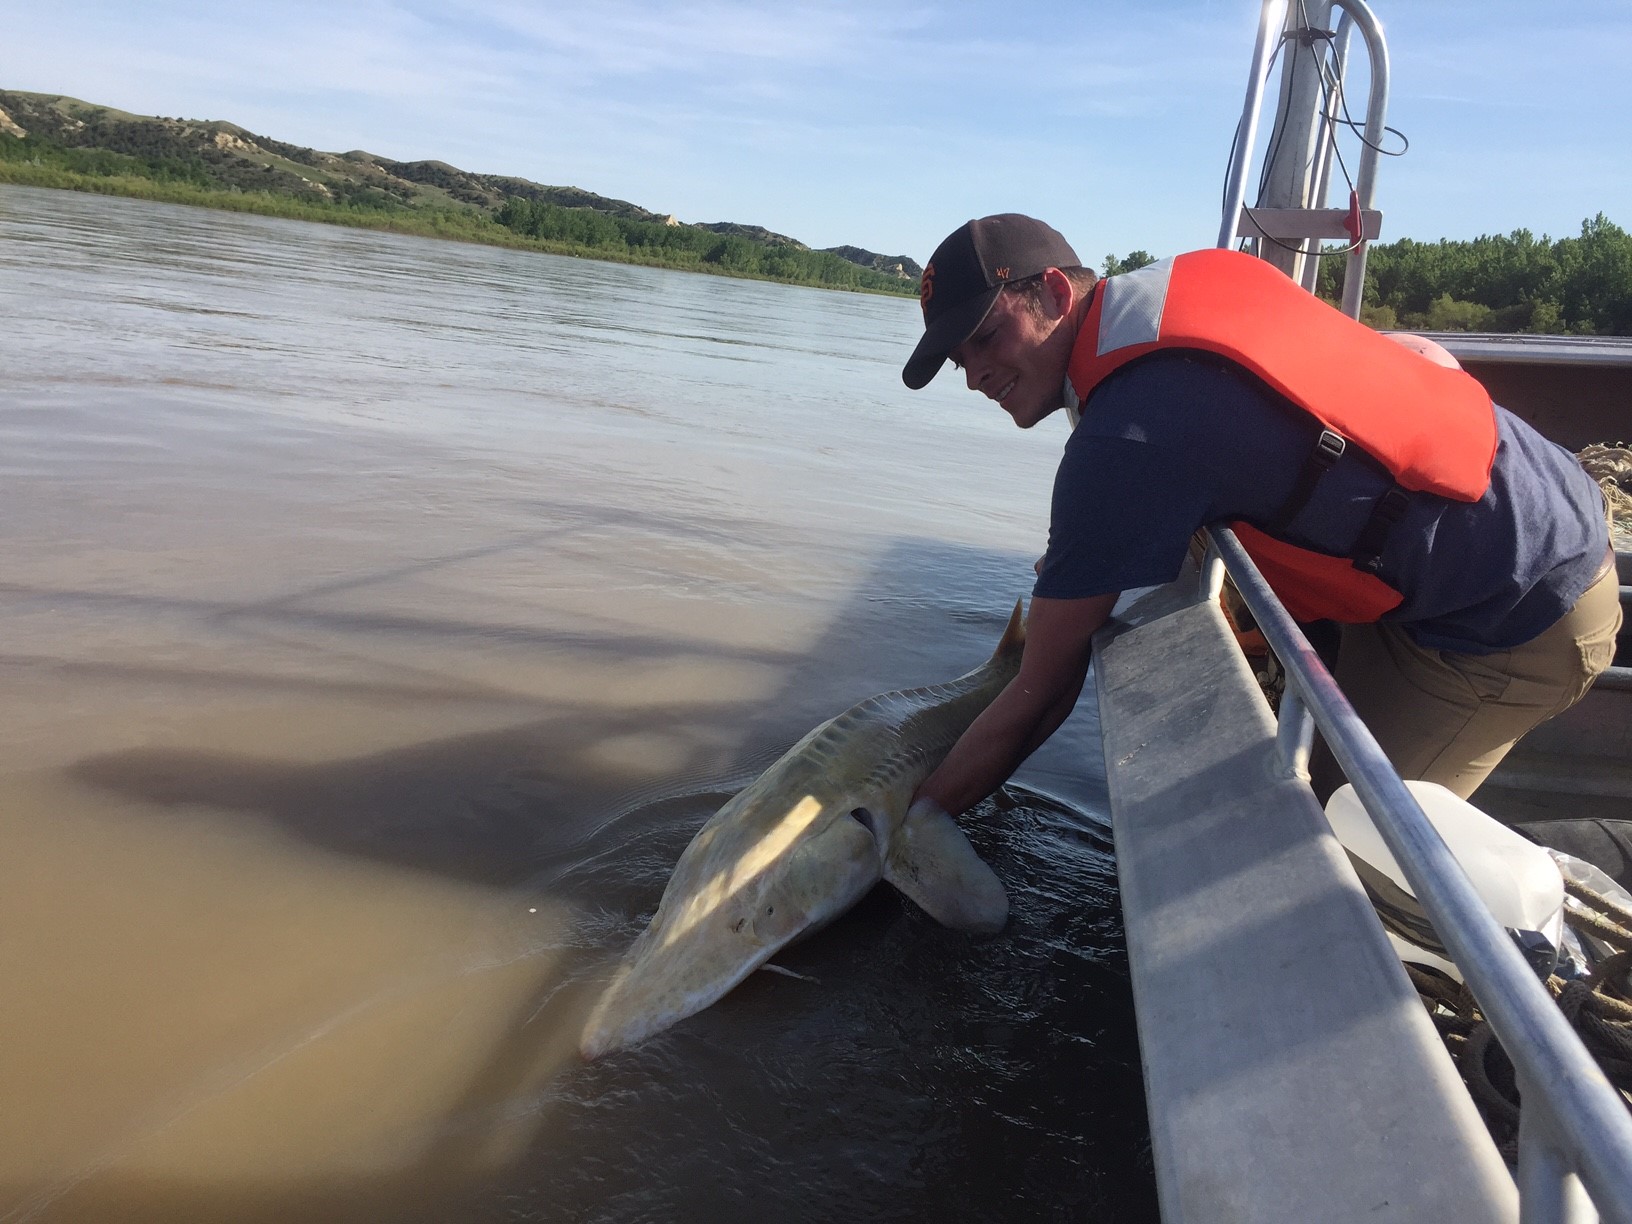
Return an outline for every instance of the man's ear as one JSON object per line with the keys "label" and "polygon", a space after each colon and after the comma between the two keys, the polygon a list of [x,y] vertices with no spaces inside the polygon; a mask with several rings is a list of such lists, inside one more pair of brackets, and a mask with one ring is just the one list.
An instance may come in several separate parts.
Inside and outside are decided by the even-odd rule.
{"label": "man's ear", "polygon": [[1069,316],[1076,302],[1076,287],[1068,276],[1057,267],[1048,267],[1042,275],[1045,301],[1052,306],[1052,315],[1056,318],[1065,318]]}

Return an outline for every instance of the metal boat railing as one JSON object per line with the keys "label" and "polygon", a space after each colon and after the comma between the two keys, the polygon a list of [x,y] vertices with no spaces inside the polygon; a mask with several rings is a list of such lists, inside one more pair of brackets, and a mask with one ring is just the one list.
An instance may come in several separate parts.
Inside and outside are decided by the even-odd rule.
{"label": "metal boat railing", "polygon": [[[1382,148],[1389,91],[1389,56],[1380,23],[1363,0],[1330,0],[1330,7],[1343,13],[1330,42],[1331,71],[1335,79],[1334,96],[1340,95],[1350,39],[1357,28],[1368,52],[1370,80],[1361,152],[1354,181],[1354,216],[1346,209],[1321,208],[1327,193],[1339,119],[1322,103],[1306,175],[1311,181],[1300,206],[1266,211],[1248,207],[1244,202],[1270,64],[1278,44],[1297,41],[1288,27],[1288,13],[1307,7],[1298,0],[1264,0],[1242,116],[1238,123],[1226,184],[1218,247],[1231,247],[1243,236],[1299,251],[1322,238],[1349,238],[1342,309],[1352,317],[1359,317],[1369,241],[1381,223],[1374,206],[1377,167]],[[1302,281],[1313,292],[1315,260],[1311,258]],[[1311,120],[1311,115],[1282,115],[1281,124]],[[1357,221],[1363,226],[1359,237],[1345,227]],[[1302,37],[1313,38],[1313,32],[1302,31]],[[1288,54],[1301,53],[1295,45]]]}
{"label": "metal boat railing", "polygon": [[[1521,1224],[1587,1224],[1599,1218],[1632,1224],[1632,1116],[1513,941],[1487,909],[1462,868],[1230,529],[1211,528],[1212,542],[1203,574],[1203,593],[1217,599],[1227,570],[1285,670],[1288,683],[1278,711],[1277,752],[1286,774],[1306,779],[1314,730],[1318,728],[1399,865],[1514,1066],[1522,1099],[1517,1176]],[[1308,188],[1301,206],[1268,210],[1246,208],[1244,194],[1270,66],[1277,43],[1326,34],[1305,29],[1310,6],[1302,0],[1264,0],[1248,86],[1226,182],[1219,247],[1256,234],[1282,248],[1345,233],[1333,227],[1341,210],[1322,209],[1336,134],[1336,119],[1324,105],[1311,145]],[[1354,200],[1365,217],[1365,230],[1348,251],[1343,310],[1359,318],[1367,242],[1381,219],[1371,208],[1388,91],[1388,56],[1380,25],[1364,0],[1329,0],[1344,16],[1330,40],[1331,72],[1341,77],[1353,28],[1361,31],[1370,57],[1371,88]],[[1299,22],[1288,21],[1296,3]],[[1300,278],[1312,290],[1313,274]]]}
{"label": "metal boat railing", "polygon": [[1202,589],[1216,599],[1226,569],[1286,671],[1287,687],[1280,706],[1278,736],[1281,765],[1288,773],[1305,777],[1314,728],[1319,730],[1398,863],[1515,1067],[1522,1100],[1518,1170],[1522,1224],[1588,1224],[1597,1214],[1618,1224],[1632,1224],[1632,1116],[1510,937],[1485,907],[1467,876],[1302,633],[1228,527],[1214,527]]}

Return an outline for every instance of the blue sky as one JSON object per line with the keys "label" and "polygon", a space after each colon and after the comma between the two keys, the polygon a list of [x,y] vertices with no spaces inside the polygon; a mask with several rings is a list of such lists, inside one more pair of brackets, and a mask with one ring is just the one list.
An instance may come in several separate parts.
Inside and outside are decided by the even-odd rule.
{"label": "blue sky", "polygon": [[[755,222],[819,247],[847,243],[922,260],[945,233],[970,216],[1013,209],[1050,219],[1090,263],[1140,247],[1159,255],[1213,243],[1229,141],[1242,104],[1259,7],[1256,0],[1009,0],[921,3],[886,0],[442,0],[266,0],[240,5],[211,0],[19,0],[7,7],[0,87],[66,94],[144,114],[231,120],[263,134],[333,152],[356,149],[581,187],[691,220]],[[1389,36],[1393,82],[1389,121],[1411,140],[1407,155],[1385,160],[1378,179],[1385,238],[1462,238],[1523,228],[1564,237],[1598,211],[1631,228],[1632,4],[1612,0],[1371,0]]]}

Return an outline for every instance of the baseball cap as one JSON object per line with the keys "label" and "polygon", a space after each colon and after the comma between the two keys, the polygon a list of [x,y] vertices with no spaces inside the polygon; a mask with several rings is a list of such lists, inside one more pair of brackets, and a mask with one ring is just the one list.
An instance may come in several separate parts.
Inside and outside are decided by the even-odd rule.
{"label": "baseball cap", "polygon": [[969,337],[980,325],[1005,284],[1038,275],[1050,267],[1080,267],[1077,255],[1057,230],[1024,214],[997,214],[964,223],[941,243],[924,269],[919,286],[926,331],[902,371],[903,382],[914,391],[926,385],[940,369],[949,352]]}

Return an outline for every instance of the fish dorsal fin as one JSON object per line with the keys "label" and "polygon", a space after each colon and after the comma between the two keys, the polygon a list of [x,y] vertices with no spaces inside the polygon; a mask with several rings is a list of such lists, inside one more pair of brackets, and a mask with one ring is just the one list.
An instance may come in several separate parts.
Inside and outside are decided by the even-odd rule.
{"label": "fish dorsal fin", "polygon": [[1026,639],[1026,622],[1023,601],[1018,599],[1002,636],[992,656],[992,660],[1018,660],[1023,651]]}
{"label": "fish dorsal fin", "polygon": [[994,872],[978,855],[956,822],[932,802],[922,800],[911,808],[894,836],[883,866],[883,877],[945,927],[976,933],[996,933],[1007,923],[1008,901],[1004,888]]}

